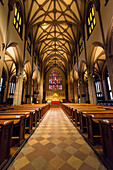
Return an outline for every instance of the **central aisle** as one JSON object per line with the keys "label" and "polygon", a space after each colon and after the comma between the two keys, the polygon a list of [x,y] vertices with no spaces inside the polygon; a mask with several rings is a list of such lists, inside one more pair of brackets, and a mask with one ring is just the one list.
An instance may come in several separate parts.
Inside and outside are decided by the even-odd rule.
{"label": "central aisle", "polygon": [[26,170],[54,170],[58,169],[63,170],[71,170],[75,169],[84,170],[95,170],[93,169],[103,170],[105,169],[98,159],[95,155],[93,151],[85,141],[76,129],[62,110],[63,109],[50,109],[45,116],[43,120],[32,136],[16,158],[12,165],[9,169],[12,170],[19,170],[17,169]]}

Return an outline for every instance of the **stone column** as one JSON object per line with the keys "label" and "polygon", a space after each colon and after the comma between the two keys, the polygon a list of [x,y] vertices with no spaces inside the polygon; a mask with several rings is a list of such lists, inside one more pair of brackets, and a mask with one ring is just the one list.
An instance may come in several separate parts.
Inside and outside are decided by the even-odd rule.
{"label": "stone column", "polygon": [[93,104],[97,104],[96,90],[95,88],[94,79],[92,76],[88,76],[88,80],[89,92],[90,103]]}
{"label": "stone column", "polygon": [[105,99],[105,100],[109,100],[108,93],[107,83],[106,78],[103,78],[102,82],[103,82],[104,95]]}
{"label": "stone column", "polygon": [[3,68],[5,56],[5,51],[1,51],[3,52],[0,52],[0,80],[1,80]]}
{"label": "stone column", "polygon": [[102,96],[105,98],[104,89],[103,85],[103,81],[101,77],[100,81],[101,89]]}
{"label": "stone column", "polygon": [[[33,98],[34,85],[33,81],[34,81],[32,78],[31,83],[31,97]],[[32,101],[33,103],[33,100]]]}
{"label": "stone column", "polygon": [[85,83],[83,79],[80,79],[79,85],[80,89],[80,97],[81,103],[85,103],[86,101],[86,93],[85,89],[86,91],[85,87]]}
{"label": "stone column", "polygon": [[107,57],[106,63],[107,61],[107,67],[110,80],[111,87],[112,95],[113,93],[113,54],[111,57]]}
{"label": "stone column", "polygon": [[76,80],[74,80],[74,99],[75,103],[78,103],[78,81]]}
{"label": "stone column", "polygon": [[18,76],[17,80],[16,78],[16,83],[14,95],[13,105],[21,105],[22,95],[23,79],[23,75],[21,74],[22,75]]}
{"label": "stone column", "polygon": [[8,87],[8,79],[5,83],[5,87],[4,92],[3,102],[7,102],[7,93],[8,89],[7,91]]}
{"label": "stone column", "polygon": [[27,85],[26,81],[24,81],[24,85],[23,94],[23,102],[26,103],[26,96],[25,98],[27,91]]}
{"label": "stone column", "polygon": [[10,88],[11,84],[11,80],[9,78],[7,86],[7,91],[6,98],[8,99],[9,98]]}
{"label": "stone column", "polygon": [[43,79],[44,73],[43,75],[44,69],[43,64],[41,67],[41,75],[40,79],[41,77],[40,84],[40,100],[39,98],[40,102],[41,103],[42,103],[43,97]]}
{"label": "stone column", "polygon": [[27,95],[29,95],[29,97],[27,99],[27,103],[30,104],[31,102],[31,91],[32,81],[31,76],[28,77],[27,86]]}
{"label": "stone column", "polygon": [[68,87],[68,100],[71,100],[71,96],[70,93],[71,95],[70,88],[70,73],[68,69],[67,73],[67,77]]}
{"label": "stone column", "polygon": [[85,85],[85,89],[86,93],[85,91],[86,95],[86,102],[89,101],[89,97],[88,90],[88,84],[86,80]]}

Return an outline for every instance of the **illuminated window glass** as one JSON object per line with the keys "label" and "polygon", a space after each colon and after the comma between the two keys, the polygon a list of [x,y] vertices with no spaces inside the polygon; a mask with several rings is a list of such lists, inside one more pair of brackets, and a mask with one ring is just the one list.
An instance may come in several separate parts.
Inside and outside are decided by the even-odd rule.
{"label": "illuminated window glass", "polygon": [[111,90],[111,86],[109,76],[107,78],[108,87],[109,95],[110,99],[113,99],[112,93]]}
{"label": "illuminated window glass", "polygon": [[62,77],[60,73],[56,70],[54,71],[52,71],[49,76],[49,90],[55,89],[62,90]]}
{"label": "illuminated window glass", "polygon": [[100,81],[96,81],[98,82],[95,82],[96,90],[97,97],[102,97],[101,88],[101,86]]}
{"label": "illuminated window glass", "polygon": [[15,85],[16,81],[16,77],[13,77],[10,84],[10,89],[9,98],[14,98]]}
{"label": "illuminated window glass", "polygon": [[91,2],[88,9],[87,23],[87,27],[88,37],[90,36],[92,32],[95,27],[96,23],[95,19],[95,15],[94,6]]}
{"label": "illuminated window glass", "polygon": [[1,93],[3,82],[3,78],[1,78],[0,85],[0,91]]}
{"label": "illuminated window glass", "polygon": [[20,4],[17,2],[15,8],[14,15],[14,19],[13,23],[15,27],[15,28],[20,36],[22,37],[23,24],[22,13]]}
{"label": "illuminated window glass", "polygon": [[80,55],[83,49],[83,39],[80,33],[79,36],[79,55]]}
{"label": "illuminated window glass", "polygon": [[31,36],[29,34],[27,42],[27,49],[30,54],[31,54]]}

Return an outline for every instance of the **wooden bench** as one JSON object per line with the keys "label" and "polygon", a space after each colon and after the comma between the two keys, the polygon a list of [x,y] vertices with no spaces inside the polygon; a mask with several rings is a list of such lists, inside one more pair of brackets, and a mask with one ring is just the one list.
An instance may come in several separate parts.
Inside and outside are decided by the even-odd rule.
{"label": "wooden bench", "polygon": [[80,125],[80,129],[82,132],[83,133],[87,132],[87,118],[86,120],[87,114],[96,114],[100,112],[101,113],[107,110],[103,109],[99,108],[100,109],[96,108],[93,108],[93,111],[91,108],[91,111],[88,107],[87,109],[78,109],[77,112],[77,117],[79,121]]}
{"label": "wooden bench", "polygon": [[90,142],[94,145],[98,143],[101,143],[100,138],[101,137],[100,132],[99,122],[100,120],[109,119],[113,119],[113,114],[103,114],[105,115],[101,114],[97,114],[95,115],[87,115],[87,124],[88,138]]}
{"label": "wooden bench", "polygon": [[9,121],[4,120],[0,120],[0,169],[2,169],[2,168],[7,161],[10,157],[10,146],[12,133],[13,127],[13,122],[11,119],[10,121],[8,120]]}
{"label": "wooden bench", "polygon": [[18,141],[18,144],[21,145],[21,144],[25,138],[25,131],[26,121],[26,117],[23,115],[17,115],[19,116],[15,115],[9,115],[3,116],[5,115],[0,115],[0,120],[9,121],[9,120],[13,120],[14,121],[13,128],[12,139]]}
{"label": "wooden bench", "polygon": [[14,111],[10,111],[0,112],[1,117],[2,116],[5,117],[9,115],[10,115],[14,116],[12,115],[17,116],[23,115],[26,116],[26,123],[25,127],[26,133],[30,133],[32,131],[33,123],[33,112],[29,112],[16,110],[12,110]]}
{"label": "wooden bench", "polygon": [[104,120],[99,120],[100,127],[100,131],[102,140],[100,141],[102,141],[103,151],[104,157],[109,160],[112,164],[113,167],[113,119],[106,119]]}

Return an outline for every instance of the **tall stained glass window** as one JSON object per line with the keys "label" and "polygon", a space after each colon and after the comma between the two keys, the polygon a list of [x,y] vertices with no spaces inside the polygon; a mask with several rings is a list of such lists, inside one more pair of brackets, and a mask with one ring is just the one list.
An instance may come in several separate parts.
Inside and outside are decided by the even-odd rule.
{"label": "tall stained glass window", "polygon": [[16,29],[18,33],[21,37],[22,38],[23,22],[22,16],[22,12],[20,4],[17,2],[15,8],[14,15],[14,19],[13,23],[15,27],[15,29]]}
{"label": "tall stained glass window", "polygon": [[110,99],[113,99],[111,88],[110,79],[108,75],[107,79],[108,87],[109,95]]}
{"label": "tall stained glass window", "polygon": [[55,70],[51,72],[49,76],[49,90],[55,89],[62,90],[62,77],[59,71]]}
{"label": "tall stained glass window", "polygon": [[87,22],[87,26],[88,38],[90,36],[96,24],[95,17],[94,4],[92,3],[91,2],[88,9]]}
{"label": "tall stained glass window", "polygon": [[101,86],[100,81],[96,81],[95,83],[96,89],[97,97],[102,97],[101,88]]}
{"label": "tall stained glass window", "polygon": [[10,87],[9,98],[14,98],[15,85],[16,81],[16,77],[13,77],[11,80]]}
{"label": "tall stained glass window", "polygon": [[1,78],[0,85],[0,93],[2,91],[3,79],[4,78]]}
{"label": "tall stained glass window", "polygon": [[79,32],[79,55],[80,55],[83,49],[83,38]]}

